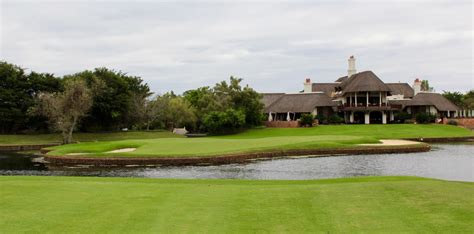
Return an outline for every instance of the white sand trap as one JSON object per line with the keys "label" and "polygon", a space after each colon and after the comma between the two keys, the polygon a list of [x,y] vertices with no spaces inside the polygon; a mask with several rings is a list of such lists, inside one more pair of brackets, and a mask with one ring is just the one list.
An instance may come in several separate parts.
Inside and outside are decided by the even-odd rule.
{"label": "white sand trap", "polygon": [[123,149],[119,149],[106,152],[107,153],[121,153],[128,152],[132,152],[136,150],[136,148],[121,148]]}
{"label": "white sand trap", "polygon": [[358,145],[367,146],[393,146],[406,145],[410,145],[421,144],[418,142],[406,140],[381,140],[380,139],[381,143],[369,144],[360,144]]}
{"label": "white sand trap", "polygon": [[69,153],[65,155],[72,156],[81,155],[85,155],[89,153]]}

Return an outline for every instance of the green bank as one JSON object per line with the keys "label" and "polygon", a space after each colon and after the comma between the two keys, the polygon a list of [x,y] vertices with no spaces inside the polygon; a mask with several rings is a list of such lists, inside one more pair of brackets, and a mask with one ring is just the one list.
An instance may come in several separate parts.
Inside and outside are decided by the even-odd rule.
{"label": "green bank", "polygon": [[470,233],[474,224],[474,183],[452,182],[412,177],[363,177],[359,178],[303,181],[252,181],[230,180],[193,180],[69,177],[4,177],[0,178],[0,226],[3,233],[143,233],[184,233],[253,233],[257,232],[268,233],[360,232],[427,233]]}

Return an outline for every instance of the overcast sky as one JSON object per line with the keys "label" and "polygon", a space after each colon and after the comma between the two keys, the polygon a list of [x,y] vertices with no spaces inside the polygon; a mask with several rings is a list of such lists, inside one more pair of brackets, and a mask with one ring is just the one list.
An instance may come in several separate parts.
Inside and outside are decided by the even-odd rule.
{"label": "overcast sky", "polygon": [[172,90],[178,93],[201,86],[211,85],[232,75],[244,78],[244,84],[248,84],[261,92],[297,92],[302,90],[304,78],[310,77],[313,82],[331,82],[347,73],[347,57],[355,54],[357,71],[372,70],[385,82],[405,82],[412,83],[415,77],[429,80],[436,91],[451,90],[465,91],[474,88],[473,53],[473,6],[471,0],[423,1],[278,1],[190,1],[37,1],[0,0],[1,4],[0,59],[39,72],[47,72],[62,75],[103,66],[141,77],[148,83],[154,92],[161,93]]}

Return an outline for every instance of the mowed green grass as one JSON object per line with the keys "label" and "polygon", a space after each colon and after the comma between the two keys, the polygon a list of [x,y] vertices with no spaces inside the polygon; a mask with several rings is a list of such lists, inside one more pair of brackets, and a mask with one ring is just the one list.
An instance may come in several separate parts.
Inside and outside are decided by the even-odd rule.
{"label": "mowed green grass", "polygon": [[[358,144],[367,143],[377,143],[379,139],[388,139],[425,137],[456,137],[473,135],[472,131],[459,127],[444,125],[412,125],[337,125],[321,126],[310,128],[266,128],[252,129],[235,135],[219,136],[200,138],[164,138],[85,143],[52,147],[53,151],[49,155],[61,156],[68,154],[86,153],[82,155],[71,155],[69,156],[92,157],[174,157],[209,156],[278,150],[309,149],[353,147],[359,147]],[[110,151],[123,148],[136,148],[134,152],[108,153]]]}
{"label": "mowed green grass", "polygon": [[242,133],[238,134],[219,137],[220,138],[231,138],[235,139],[272,137],[281,136],[306,136],[321,135],[364,136],[373,137],[379,139],[421,138],[450,137],[455,137],[474,136],[474,131],[468,129],[450,125],[430,124],[388,124],[384,125],[322,125],[310,128],[262,128],[252,129]]}
{"label": "mowed green grass", "polygon": [[[74,133],[73,136],[74,141],[81,142],[106,141],[111,141],[129,139],[143,139],[166,138],[182,138],[182,136],[174,134],[168,131],[131,131],[127,132],[115,132],[93,133]],[[37,144],[58,143],[62,141],[61,135],[57,134],[17,134],[15,135],[0,135],[0,145],[20,145]]]}
{"label": "mowed green grass", "polygon": [[0,178],[0,232],[5,233],[316,233],[350,233],[354,232],[391,233],[472,233],[474,222],[474,183],[452,182],[411,177],[368,177],[311,181],[253,181],[231,180],[187,180],[119,178],[67,177],[4,177]]}
{"label": "mowed green grass", "polygon": [[[225,139],[208,137],[204,138],[168,138],[141,140],[131,140],[104,142],[96,142],[66,145],[51,147],[52,151],[47,154],[57,156],[78,153],[88,153],[81,155],[71,155],[69,156],[108,157],[178,157],[201,156],[214,156],[238,153],[255,152],[277,150],[306,149],[321,148],[337,148],[351,146],[355,144],[368,143],[376,143],[379,141],[371,137],[355,136],[338,136],[327,135],[323,136],[301,136],[271,137],[251,139]],[[133,152],[109,153],[112,149],[137,148]]]}
{"label": "mowed green grass", "polygon": [[[215,138],[232,138],[236,139],[249,138],[277,137],[282,136],[303,136],[326,135],[363,136],[373,137],[379,139],[413,138],[416,137],[454,137],[473,136],[474,132],[470,130],[459,127],[447,125],[426,125],[404,124],[395,124],[393,125],[322,125],[311,128],[261,128],[251,129],[239,134],[224,136],[220,136]],[[182,137],[167,131],[131,131],[129,132],[82,133],[74,133],[73,137],[75,141],[82,142],[105,141],[110,141],[136,139],[176,138]],[[61,136],[58,134],[19,134],[15,135],[0,135],[0,145],[31,144],[56,143],[61,142]]]}

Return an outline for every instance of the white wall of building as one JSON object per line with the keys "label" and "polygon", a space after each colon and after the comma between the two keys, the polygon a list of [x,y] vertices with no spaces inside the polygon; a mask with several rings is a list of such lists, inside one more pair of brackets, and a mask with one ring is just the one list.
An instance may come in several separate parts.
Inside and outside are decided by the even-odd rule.
{"label": "white wall of building", "polygon": [[404,95],[400,94],[396,95],[387,96],[386,99],[390,101],[391,100],[404,100]]}

